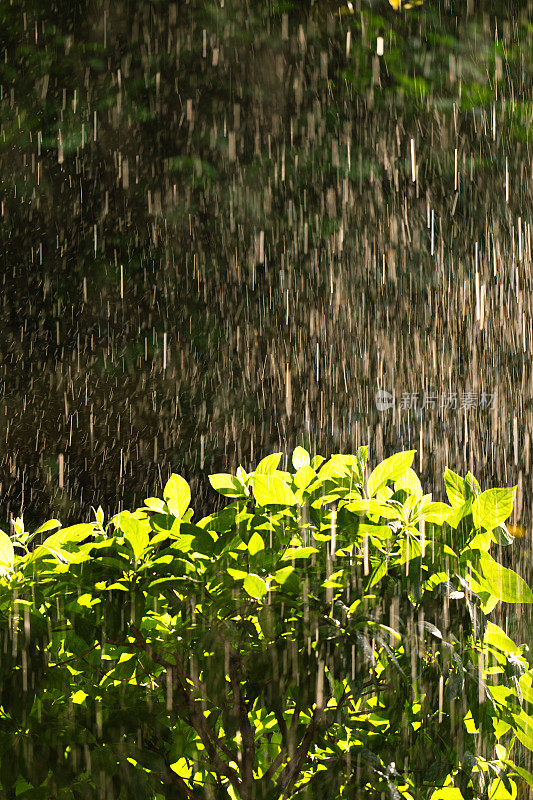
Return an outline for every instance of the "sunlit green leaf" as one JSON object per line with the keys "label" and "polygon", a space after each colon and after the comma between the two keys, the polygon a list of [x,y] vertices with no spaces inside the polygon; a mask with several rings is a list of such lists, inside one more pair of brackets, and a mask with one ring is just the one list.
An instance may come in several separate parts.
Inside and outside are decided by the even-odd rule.
{"label": "sunlit green leaf", "polygon": [[472,507],[472,511],[476,527],[483,527],[486,531],[491,531],[505,521],[511,514],[514,502],[517,486],[509,489],[489,489],[478,496],[473,503]]}
{"label": "sunlit green leaf", "polygon": [[277,505],[292,506],[297,505],[297,499],[292,490],[283,479],[275,475],[267,474],[255,474],[253,480],[253,491],[256,502],[260,505]]}
{"label": "sunlit green leaf", "polygon": [[250,555],[254,556],[260,551],[265,548],[264,540],[255,530],[248,543],[248,548]]}
{"label": "sunlit green leaf", "polygon": [[295,547],[291,548],[288,548],[283,554],[279,560],[283,561],[295,559],[307,559],[311,554],[319,552],[316,548],[312,547]]}
{"label": "sunlit green leaf", "polygon": [[11,572],[13,571],[14,563],[14,550],[12,542],[5,532],[0,531],[0,567],[6,568]]}
{"label": "sunlit green leaf", "polygon": [[417,497],[422,497],[423,493],[421,484],[419,479],[415,472],[409,467],[401,477],[396,480],[394,485],[395,491],[401,490],[402,489],[406,491],[410,494],[413,494]]}
{"label": "sunlit green leaf", "polygon": [[482,552],[473,561],[475,572],[474,577],[482,587],[502,601],[510,603],[533,603],[533,593],[525,581],[514,571],[504,567],[493,559],[488,553]]}
{"label": "sunlit green leaf", "polygon": [[245,487],[238,478],[230,474],[222,473],[217,473],[209,476],[209,480],[214,490],[227,497],[242,497],[246,496]]}
{"label": "sunlit green leaf", "polygon": [[165,486],[163,492],[163,496],[171,514],[181,519],[185,513],[190,503],[191,497],[190,487],[186,481],[180,476],[173,473],[170,477]]}
{"label": "sunlit green leaf", "polygon": [[274,453],[262,459],[258,464],[255,470],[255,475],[271,475],[277,470],[279,463],[281,459],[282,453]]}
{"label": "sunlit green leaf", "polygon": [[118,516],[118,523],[121,530],[124,534],[125,539],[129,542],[133,550],[135,558],[139,560],[147,547],[149,542],[149,532],[150,526],[149,521],[143,522],[136,518],[129,511],[123,511]]}
{"label": "sunlit green leaf", "polygon": [[457,509],[464,504],[466,498],[465,497],[463,489],[464,485],[464,479],[452,471],[447,467],[444,474],[444,479],[446,487],[446,492],[449,500],[452,507]]}
{"label": "sunlit green leaf", "polygon": [[265,580],[256,574],[251,573],[246,576],[243,585],[244,589],[252,598],[261,599],[266,593],[268,589]]}
{"label": "sunlit green leaf", "polygon": [[367,483],[367,493],[369,497],[373,497],[379,489],[385,486],[387,482],[395,482],[401,478],[411,466],[416,451],[412,450],[396,454],[386,459],[377,466],[372,472]]}
{"label": "sunlit green leaf", "polygon": [[59,520],[55,519],[51,519],[44,523],[35,530],[33,535],[47,531],[55,528],[60,527],[61,524]]}
{"label": "sunlit green leaf", "polygon": [[443,503],[433,502],[421,507],[419,512],[424,518],[426,522],[441,525],[453,511],[451,507]]}
{"label": "sunlit green leaf", "polygon": [[292,458],[292,463],[295,470],[299,470],[303,467],[310,465],[310,456],[308,452],[302,447],[296,447],[293,453]]}

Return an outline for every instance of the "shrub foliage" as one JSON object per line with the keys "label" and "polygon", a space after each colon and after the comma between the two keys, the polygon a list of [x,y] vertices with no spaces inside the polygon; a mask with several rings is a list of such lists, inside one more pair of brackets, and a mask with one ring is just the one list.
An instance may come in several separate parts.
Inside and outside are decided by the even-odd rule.
{"label": "shrub foliage", "polygon": [[179,475],[171,475],[161,498],[148,498],[141,509],[116,515],[106,524],[100,507],[94,521],[63,529],[52,519],[30,535],[17,518],[12,537],[0,532],[0,782],[3,796],[10,799],[129,800],[278,800],[282,798],[409,798],[413,800],[515,797],[517,780],[533,786],[533,778],[512,749],[533,748],[532,671],[527,645],[517,646],[490,617],[498,603],[531,603],[533,594],[522,578],[493,559],[490,548],[512,544],[505,523],[512,510],[515,489],[481,489],[470,472],[464,479],[447,469],[444,478],[449,503],[433,502],[411,467],[414,451],[398,453],[369,471],[366,446],[353,455],[335,455],[326,461],[297,447],[288,472],[280,468],[281,454],[267,455],[252,473],[210,475],[212,486],[230,501],[224,509],[194,522],[189,486]]}

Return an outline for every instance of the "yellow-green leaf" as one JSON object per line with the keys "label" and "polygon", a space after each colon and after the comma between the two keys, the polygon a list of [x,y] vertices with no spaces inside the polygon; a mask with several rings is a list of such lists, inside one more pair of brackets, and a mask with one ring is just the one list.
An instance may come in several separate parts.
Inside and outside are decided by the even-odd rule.
{"label": "yellow-green leaf", "polygon": [[274,453],[262,459],[257,466],[255,470],[255,475],[272,475],[276,471],[278,466],[281,459],[282,453]]}
{"label": "yellow-green leaf", "polygon": [[294,481],[297,487],[301,489],[309,487],[312,482],[317,479],[317,475],[310,465],[305,465],[300,467],[294,475]]}
{"label": "yellow-green leaf", "polygon": [[313,553],[319,552],[316,548],[312,547],[297,547],[293,548],[288,548],[282,556],[281,555],[280,561],[286,561],[294,559],[307,559]]}
{"label": "yellow-green leaf", "polygon": [[260,505],[273,505],[292,506],[297,505],[297,499],[292,490],[283,479],[275,475],[267,474],[255,474],[253,478],[253,491],[256,502]]}
{"label": "yellow-green leaf", "polygon": [[118,514],[118,522],[120,529],[124,534],[124,538],[129,542],[134,552],[135,559],[140,559],[149,543],[149,535],[148,531],[150,528],[149,520],[146,520],[144,523],[135,517],[130,512],[126,511]]}
{"label": "yellow-green leaf", "polygon": [[472,511],[476,528],[483,527],[486,531],[491,531],[502,523],[506,521],[512,512],[517,486],[510,488],[497,488],[488,490],[484,492],[476,498],[472,505]]}
{"label": "yellow-green leaf", "polygon": [[8,535],[4,532],[0,530],[0,566],[6,568],[6,566],[11,573],[14,567],[14,550],[13,545]]}
{"label": "yellow-green leaf", "polygon": [[516,652],[518,649],[516,645],[504,632],[500,627],[487,620],[487,624],[484,637],[484,644],[496,647],[503,652],[506,653]]}
{"label": "yellow-green leaf", "polygon": [[245,488],[244,486],[238,478],[230,474],[222,473],[217,473],[209,476],[209,480],[213,488],[222,495],[228,497],[242,497],[246,495]]}
{"label": "yellow-green leaf", "polygon": [[411,466],[416,451],[412,450],[396,454],[386,459],[382,462],[374,469],[369,478],[367,484],[367,493],[369,497],[373,497],[377,491],[386,485],[388,481],[395,482],[401,478]]}
{"label": "yellow-green leaf", "polygon": [[516,573],[512,570],[504,567],[493,559],[488,553],[481,552],[477,558],[473,559],[474,575],[477,582],[488,592],[504,602],[513,603],[533,603],[533,593],[525,581]]}
{"label": "yellow-green leaf", "polygon": [[59,520],[55,519],[51,519],[42,524],[34,533],[35,534],[48,531],[55,528],[60,527],[61,524]]}
{"label": "yellow-green leaf", "polygon": [[310,465],[310,456],[308,452],[302,447],[296,447],[293,453],[292,458],[292,462],[293,466],[296,470],[300,470],[303,467]]}
{"label": "yellow-green leaf", "polygon": [[453,511],[451,507],[443,503],[437,502],[432,502],[424,506],[420,509],[420,513],[427,522],[440,525],[444,522]]}
{"label": "yellow-green leaf", "polygon": [[245,577],[243,586],[248,595],[255,599],[261,599],[266,593],[268,589],[265,580],[256,574],[250,573]]}
{"label": "yellow-green leaf", "polygon": [[294,571],[294,567],[289,566],[276,570],[272,577],[279,583],[282,584],[287,580]]}
{"label": "yellow-green leaf", "polygon": [[180,476],[176,474],[172,474],[164,487],[163,497],[169,509],[170,513],[176,517],[181,519],[185,513],[190,503],[191,497],[190,487],[186,481]]}
{"label": "yellow-green leaf", "polygon": [[418,477],[412,468],[409,467],[405,472],[403,476],[396,480],[394,485],[395,491],[402,490],[406,490],[409,494],[413,494],[417,497],[422,497],[423,493],[421,483]]}
{"label": "yellow-green leaf", "polygon": [[250,555],[254,556],[257,553],[265,548],[264,541],[260,534],[254,531],[248,543],[248,548]]}
{"label": "yellow-green leaf", "polygon": [[533,718],[523,710],[518,714],[512,714],[514,722],[513,729],[517,737],[522,743],[526,747],[533,752]]}

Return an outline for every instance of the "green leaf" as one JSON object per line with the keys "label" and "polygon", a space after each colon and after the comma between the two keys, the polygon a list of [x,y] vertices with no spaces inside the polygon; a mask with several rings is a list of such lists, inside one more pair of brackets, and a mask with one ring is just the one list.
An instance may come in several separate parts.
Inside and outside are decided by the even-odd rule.
{"label": "green leaf", "polygon": [[285,567],[275,571],[272,577],[280,584],[284,584],[286,581],[294,571],[294,567],[290,566]]}
{"label": "green leaf", "polygon": [[135,559],[139,560],[144,552],[149,543],[149,521],[142,522],[135,517],[128,511],[123,511],[118,516],[118,523],[120,530],[124,533],[124,537],[130,544],[134,553]]}
{"label": "green leaf", "polygon": [[255,530],[248,543],[248,550],[251,556],[253,556],[257,553],[265,548],[264,540]]}
{"label": "green leaf", "polygon": [[530,750],[533,751],[533,718],[524,711],[523,710],[518,714],[512,714],[514,722],[513,729],[521,743]]}
{"label": "green leaf", "polygon": [[454,512],[449,515],[446,521],[447,524],[454,529],[458,528],[460,521],[471,513],[472,504],[472,500],[471,498],[464,502],[460,507],[456,508]]}
{"label": "green leaf", "polygon": [[209,476],[209,480],[213,488],[222,495],[228,497],[241,497],[246,496],[245,487],[238,478],[230,474],[222,473],[217,473]]}
{"label": "green leaf", "polygon": [[460,476],[452,471],[447,467],[444,474],[444,479],[448,498],[453,508],[458,508],[463,505],[465,501],[464,488],[464,479]]}
{"label": "green leaf", "polygon": [[[59,551],[66,543],[80,543],[95,531],[95,523],[82,523],[65,528],[46,538],[42,543],[41,547],[51,551]],[[34,553],[41,549],[37,548]]]}
{"label": "green leaf", "polygon": [[516,645],[504,632],[500,627],[487,620],[487,624],[484,637],[484,644],[494,646],[506,654],[516,652],[518,649]]}
{"label": "green leaf", "polygon": [[293,477],[295,483],[298,488],[303,489],[307,488],[317,477],[316,472],[308,465],[304,465],[298,469],[295,473]]}
{"label": "green leaf", "polygon": [[504,602],[513,603],[533,603],[533,593],[525,581],[515,572],[504,567],[493,559],[488,553],[482,552],[478,554],[475,550],[476,556],[472,561],[475,572],[474,576],[478,583],[488,592]]}
{"label": "green leaf", "polygon": [[164,487],[163,496],[171,514],[180,519],[183,517],[190,503],[191,497],[190,487],[186,481],[180,476],[176,474],[172,474]]}
{"label": "green leaf", "polygon": [[420,513],[427,522],[439,525],[442,525],[453,511],[452,507],[449,506],[444,503],[436,502],[429,503],[420,509]]}
{"label": "green leaf", "polygon": [[502,524],[495,528],[490,533],[490,539],[496,543],[502,546],[507,546],[513,543],[514,539],[507,529],[506,525],[502,523]]}
{"label": "green leaf", "polygon": [[10,537],[4,532],[0,530],[0,567],[7,567],[11,573],[14,567],[14,549]]}
{"label": "green leaf", "polygon": [[370,579],[366,588],[364,592],[367,592],[382,579],[387,572],[387,561],[382,561],[377,564],[372,573]]}
{"label": "green leaf", "polygon": [[293,548],[288,548],[283,554],[280,559],[280,561],[286,561],[294,559],[307,559],[313,553],[319,552],[316,548],[312,547],[297,547]]}
{"label": "green leaf", "polygon": [[266,593],[268,589],[265,580],[256,574],[251,573],[246,575],[243,586],[248,595],[255,599],[261,599]]}
{"label": "green leaf", "polygon": [[469,549],[474,550],[476,549],[485,552],[489,550],[490,546],[490,535],[487,531],[478,533],[470,540],[469,540],[467,545],[464,549],[465,551]]}
{"label": "green leaf", "polygon": [[60,527],[61,525],[60,521],[56,519],[51,519],[42,524],[40,527],[35,530],[33,535],[40,533],[45,532],[52,529]]}
{"label": "green leaf", "polygon": [[476,527],[483,527],[486,531],[491,531],[504,522],[511,514],[516,493],[516,486],[509,489],[501,488],[488,490],[479,495],[472,504],[472,511]]}
{"label": "green leaf", "polygon": [[366,446],[360,446],[358,449],[357,454],[361,463],[363,468],[366,464],[368,459],[368,446],[364,445]]}
{"label": "green leaf", "polygon": [[316,471],[318,470],[325,460],[325,458],[321,455],[315,455],[311,461],[311,467]]}
{"label": "green leaf", "polygon": [[165,502],[159,498],[149,497],[144,500],[145,507],[153,511],[161,513],[165,513]]}
{"label": "green leaf", "polygon": [[409,467],[404,474],[395,483],[394,487],[396,491],[404,489],[409,494],[413,494],[418,497],[421,498],[423,494],[422,487],[419,479],[415,472]]}
{"label": "green leaf", "polygon": [[358,530],[358,534],[367,535],[371,537],[374,537],[381,541],[386,541],[390,539],[394,536],[392,529],[387,525],[373,525],[365,523],[360,523]]}
{"label": "green leaf", "polygon": [[236,476],[241,483],[245,486],[248,478],[248,476],[246,472],[240,464],[236,471]]}
{"label": "green leaf", "polygon": [[388,482],[395,482],[401,478],[411,466],[416,451],[412,450],[396,454],[386,459],[382,462],[374,469],[369,478],[367,484],[367,493],[369,497],[373,497],[379,489],[383,488]]}
{"label": "green leaf", "polygon": [[282,453],[274,453],[262,459],[257,466],[255,470],[255,475],[272,475],[276,471],[278,466],[281,459]]}
{"label": "green leaf", "polygon": [[303,467],[310,465],[310,455],[304,448],[300,447],[296,447],[293,453],[292,458],[292,463],[295,470],[299,470]]}
{"label": "green leaf", "polygon": [[248,576],[248,574],[246,571],[238,570],[231,568],[227,568],[227,573],[235,580],[242,580]]}
{"label": "green leaf", "polygon": [[504,763],[511,767],[529,786],[533,788],[533,774],[524,769],[524,768],[517,765],[512,761],[508,759],[503,759],[503,763]]}
{"label": "green leaf", "polygon": [[355,499],[347,504],[345,507],[347,511],[358,514],[367,514],[379,516],[386,518],[394,518],[398,516],[398,510],[379,501],[374,499]]}
{"label": "green leaf", "polygon": [[255,474],[253,478],[253,491],[256,502],[260,505],[274,505],[292,506],[297,505],[298,501],[291,488],[287,485],[283,479],[277,476],[268,474]]}
{"label": "green leaf", "polygon": [[355,473],[359,467],[357,457],[353,455],[335,454],[320,468],[319,476],[321,479],[328,478],[353,478]]}

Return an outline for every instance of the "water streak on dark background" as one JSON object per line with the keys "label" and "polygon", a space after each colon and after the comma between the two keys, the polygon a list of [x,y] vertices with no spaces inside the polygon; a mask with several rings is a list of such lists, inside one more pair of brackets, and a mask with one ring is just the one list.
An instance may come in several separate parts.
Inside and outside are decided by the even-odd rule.
{"label": "water streak on dark background", "polygon": [[[210,472],[249,468],[268,452],[308,442],[320,452],[349,452],[368,442],[373,463],[403,446],[420,450],[415,463],[428,490],[441,497],[444,465],[461,472],[472,469],[484,487],[519,484],[515,520],[531,520],[532,240],[532,31],[527,4],[428,3],[423,9],[397,15],[387,3],[355,4],[353,15],[328,4],[90,2],[72,3],[1,2],[0,87],[1,294],[0,517],[7,529],[11,516],[23,512],[28,526],[58,515],[64,524],[90,517],[90,506],[103,505],[106,515],[141,504],[145,496],[158,495],[171,470],[190,479],[196,511],[206,512],[215,499],[204,477]],[[496,394],[494,409],[439,409],[443,392]],[[439,401],[420,415],[398,408],[402,392],[437,393]],[[379,413],[373,397],[380,387],[396,393],[396,408]],[[411,138],[415,146],[417,179],[412,181]],[[384,37],[384,57],[376,56],[377,36]]]}

